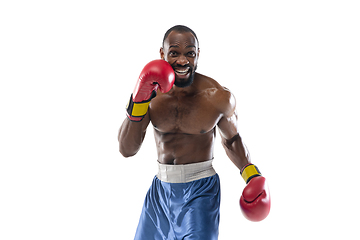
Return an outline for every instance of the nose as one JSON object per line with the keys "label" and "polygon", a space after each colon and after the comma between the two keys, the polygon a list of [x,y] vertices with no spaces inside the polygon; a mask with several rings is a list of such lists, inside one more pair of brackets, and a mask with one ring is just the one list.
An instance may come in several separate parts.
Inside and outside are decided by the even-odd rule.
{"label": "nose", "polygon": [[187,65],[188,63],[189,65],[189,62],[187,58],[183,55],[182,56],[181,54],[177,60],[177,64],[183,66]]}

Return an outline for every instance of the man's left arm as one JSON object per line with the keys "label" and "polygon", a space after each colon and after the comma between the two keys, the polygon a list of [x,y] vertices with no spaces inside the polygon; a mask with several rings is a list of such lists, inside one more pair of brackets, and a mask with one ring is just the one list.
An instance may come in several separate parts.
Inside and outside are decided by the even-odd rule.
{"label": "man's left arm", "polygon": [[237,124],[237,115],[235,111],[234,111],[231,116],[227,117],[228,116],[223,116],[220,120],[218,124],[220,135],[222,140],[222,144],[224,148],[226,153],[230,159],[236,166],[240,170],[245,166],[251,162],[250,155],[247,148],[246,148],[238,131]]}
{"label": "man's left arm", "polygon": [[238,168],[247,185],[244,190],[240,199],[240,206],[244,215],[248,220],[255,221],[260,221],[266,218],[270,210],[270,195],[266,180],[261,174],[259,170],[255,165],[251,163],[250,155],[247,148],[246,148],[238,131],[237,123],[236,102],[234,96],[227,90],[227,92],[222,102],[222,111],[223,115],[217,125],[222,139],[222,144],[229,158]]}

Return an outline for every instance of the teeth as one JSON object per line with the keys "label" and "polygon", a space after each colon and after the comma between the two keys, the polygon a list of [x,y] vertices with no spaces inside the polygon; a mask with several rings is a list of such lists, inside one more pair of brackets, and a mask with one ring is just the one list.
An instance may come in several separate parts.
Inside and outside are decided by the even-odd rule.
{"label": "teeth", "polygon": [[183,75],[187,74],[189,70],[187,69],[185,70],[175,70],[176,72]]}

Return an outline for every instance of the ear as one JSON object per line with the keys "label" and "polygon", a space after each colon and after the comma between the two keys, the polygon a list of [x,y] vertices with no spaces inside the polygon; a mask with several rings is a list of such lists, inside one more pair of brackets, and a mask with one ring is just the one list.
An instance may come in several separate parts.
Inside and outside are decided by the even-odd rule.
{"label": "ear", "polygon": [[199,57],[200,52],[200,48],[198,48],[198,52],[197,54]]}
{"label": "ear", "polygon": [[165,60],[165,56],[162,46],[160,49],[160,56],[162,60]]}

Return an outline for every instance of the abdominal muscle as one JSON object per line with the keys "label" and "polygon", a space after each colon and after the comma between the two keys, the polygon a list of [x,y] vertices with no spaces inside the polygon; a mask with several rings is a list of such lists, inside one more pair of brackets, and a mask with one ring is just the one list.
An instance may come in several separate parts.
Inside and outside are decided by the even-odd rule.
{"label": "abdominal muscle", "polygon": [[215,134],[215,128],[214,128],[208,132],[200,134],[174,133],[163,133],[154,128],[154,132],[157,149],[159,163],[166,164],[178,165],[183,164],[188,164],[201,162],[213,159],[213,149]]}

